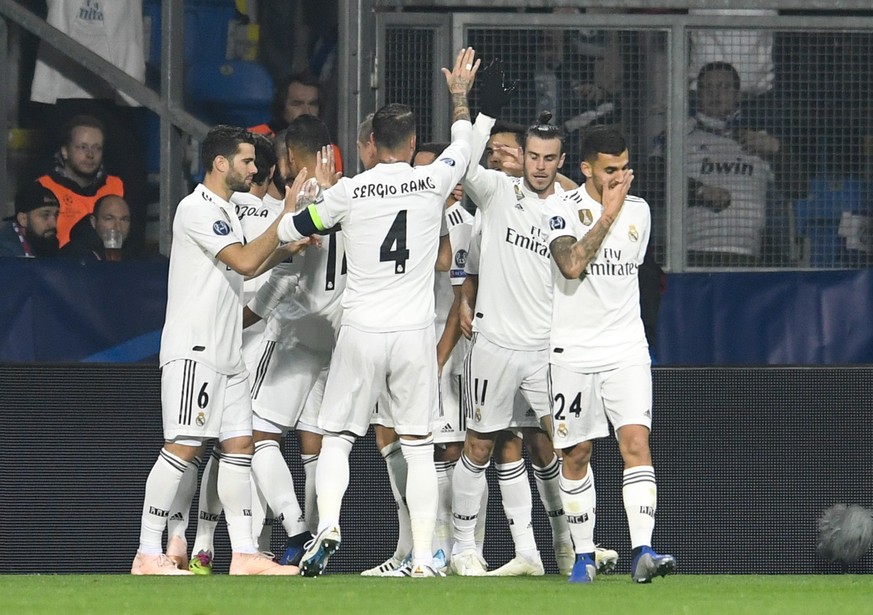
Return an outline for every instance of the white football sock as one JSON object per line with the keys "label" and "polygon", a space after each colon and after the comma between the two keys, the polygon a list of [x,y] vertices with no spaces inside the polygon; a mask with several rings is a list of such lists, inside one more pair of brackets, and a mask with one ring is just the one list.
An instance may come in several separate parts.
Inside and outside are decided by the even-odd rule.
{"label": "white football sock", "polygon": [[583,479],[575,480],[568,479],[561,474],[559,480],[561,498],[565,512],[576,553],[591,553],[595,551],[594,535],[596,500],[596,494],[593,476],[589,466],[589,470]]}
{"label": "white football sock", "polygon": [[537,548],[534,536],[531,517],[532,513],[532,496],[527,472],[524,460],[517,460],[512,462],[495,465],[504,511],[509,522],[511,534],[515,545],[516,554],[532,559],[537,559]]}
{"label": "white football sock", "polygon": [[225,517],[233,553],[256,553],[257,549],[254,542],[252,533],[251,490],[251,455],[222,453],[220,457],[217,486],[219,497],[224,507]]}
{"label": "white football sock", "polygon": [[173,536],[181,536],[184,540],[189,521],[189,517],[193,499],[197,484],[197,480],[202,461],[201,457],[195,457],[191,464],[187,467],[182,477],[170,511],[167,528],[168,539]]}
{"label": "white football sock", "polygon": [[476,548],[474,532],[482,501],[483,493],[487,487],[485,471],[490,463],[480,466],[475,464],[463,453],[459,462],[456,466],[453,475],[453,502],[452,507],[453,515],[454,537],[453,554]]}
{"label": "white football sock", "polygon": [[[561,471],[561,466],[556,454],[550,463],[543,468],[533,465],[534,475],[540,499],[548,516],[552,532],[553,544],[557,545],[566,543],[572,547],[572,543],[566,517],[564,513],[560,492],[559,478]],[[589,465],[589,473],[592,471]]]}
{"label": "white football sock", "polygon": [[192,556],[202,551],[214,552],[214,534],[223,508],[218,493],[217,483],[220,452],[214,448],[206,465],[201,480],[198,502],[198,518],[195,539],[192,549]]}
{"label": "white football sock", "polygon": [[315,478],[319,459],[319,455],[301,455],[305,478],[304,493],[304,515],[308,531],[314,535],[316,533],[318,525],[318,514],[315,483]]}
{"label": "white football sock", "polygon": [[394,555],[395,559],[402,560],[410,553],[413,547],[413,542],[409,510],[406,497],[408,474],[408,466],[401,449],[401,444],[398,440],[382,448],[380,452],[385,460],[391,488],[397,506],[398,528],[398,539]]}
{"label": "white football sock", "polygon": [[474,539],[476,548],[480,556],[484,557],[484,543],[486,530],[487,514],[490,489],[486,480],[484,483],[484,487],[480,504],[479,511],[475,524],[474,531]]}
{"label": "white football sock", "polygon": [[176,495],[183,475],[190,464],[162,448],[158,457],[147,479],[142,513],[139,551],[145,554],[154,555],[163,553],[162,543],[163,533],[166,526],[170,508]]}
{"label": "white football sock", "polygon": [[316,476],[316,486],[319,521],[318,532],[332,526],[339,526],[339,519],[342,500],[349,483],[349,457],[354,441],[353,436],[332,434],[325,434],[322,444]]}
{"label": "white football sock", "polygon": [[453,538],[452,511],[452,477],[456,461],[436,461],[435,465],[437,473],[438,499],[437,517],[434,535],[434,544],[435,550],[442,549],[447,558],[451,553]]}
{"label": "white football sock", "polygon": [[400,438],[401,447],[408,469],[408,477],[406,489],[406,499],[409,511],[413,544],[412,551],[412,563],[432,565],[433,559],[433,535],[436,522],[438,499],[437,476],[433,458],[434,454],[433,438],[429,436],[425,439],[415,440]]}
{"label": "white football sock", "polygon": [[299,535],[307,530],[302,511],[299,505],[293,483],[293,478],[280,448],[279,442],[272,440],[264,440],[256,443],[254,455],[252,459],[252,469],[253,477],[260,491],[264,496],[269,507],[274,513],[276,518],[281,519],[286,532],[289,537]]}
{"label": "white football sock", "polygon": [[637,466],[624,470],[623,475],[623,483],[622,494],[629,527],[632,548],[643,546],[650,546],[655,523],[655,515],[657,503],[657,490],[655,474],[653,466]]}

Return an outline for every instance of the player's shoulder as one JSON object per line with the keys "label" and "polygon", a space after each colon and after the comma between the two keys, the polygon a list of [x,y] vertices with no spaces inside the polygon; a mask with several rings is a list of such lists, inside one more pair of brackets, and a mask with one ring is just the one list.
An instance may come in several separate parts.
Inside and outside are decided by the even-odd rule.
{"label": "player's shoulder", "polygon": [[642,209],[643,208],[648,209],[649,205],[645,199],[641,197],[628,194],[625,199],[625,206],[629,206]]}
{"label": "player's shoulder", "polygon": [[584,185],[571,190],[559,192],[556,190],[554,194],[550,196],[547,202],[550,201],[554,204],[573,206],[583,203],[585,199]]}

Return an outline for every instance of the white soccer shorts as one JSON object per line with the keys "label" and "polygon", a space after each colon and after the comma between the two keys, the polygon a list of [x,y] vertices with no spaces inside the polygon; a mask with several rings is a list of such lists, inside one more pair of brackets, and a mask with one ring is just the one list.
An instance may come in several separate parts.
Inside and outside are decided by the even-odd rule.
{"label": "white soccer shorts", "polygon": [[[513,426],[539,426],[539,419],[549,414],[547,382],[548,362],[548,349],[527,351],[508,349],[492,343],[480,333],[475,332],[465,360],[462,394],[468,429],[472,429],[480,433],[492,433]],[[515,404],[515,396],[518,391],[527,403]],[[533,422],[526,414],[529,408],[534,412]]]}
{"label": "white soccer shorts", "polygon": [[222,440],[226,437],[252,434],[252,409],[246,372],[230,375],[220,374],[204,364],[188,359],[178,359],[163,365],[161,377],[161,395],[163,427],[165,440],[172,441],[180,438],[203,440],[217,437]]}
{"label": "white soccer shorts", "polygon": [[549,383],[553,422],[555,448],[565,448],[587,441],[608,436],[610,423],[617,432],[624,425],[643,425],[651,430],[652,398],[652,382],[650,365],[633,365],[595,373],[580,373],[552,364],[549,369]]}
{"label": "white soccer shorts", "polygon": [[[253,371],[251,390],[252,406],[255,416],[286,429],[296,426],[303,412],[308,398],[322,371],[327,369],[330,361],[330,353],[315,351],[298,344],[290,344],[264,339],[261,344],[260,357]],[[315,420],[310,416],[309,421]]]}
{"label": "white soccer shorts", "polygon": [[379,399],[382,413],[381,393],[385,392],[387,397],[386,411],[399,435],[428,435],[431,431],[432,421],[437,405],[437,379],[436,346],[433,326],[409,331],[387,332],[366,332],[347,326],[342,326],[331,362],[318,425],[327,432],[349,431],[359,436],[365,435],[372,418],[374,406]]}

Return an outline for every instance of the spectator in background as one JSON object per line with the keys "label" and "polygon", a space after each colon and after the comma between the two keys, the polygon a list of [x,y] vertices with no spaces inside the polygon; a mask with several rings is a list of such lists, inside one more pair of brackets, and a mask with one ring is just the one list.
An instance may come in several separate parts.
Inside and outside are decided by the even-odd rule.
{"label": "spectator in background", "polygon": [[361,167],[365,170],[372,168],[377,162],[377,156],[375,142],[373,136],[373,127],[372,125],[374,113],[370,113],[364,119],[359,126],[357,141],[357,145],[358,155]]}
{"label": "spectator in background", "polygon": [[[303,115],[310,115],[321,118],[321,86],[317,78],[308,73],[304,72],[289,75],[277,82],[275,87],[273,99],[271,105],[271,118],[268,123],[250,127],[249,131],[258,134],[262,134],[271,137],[276,133],[287,128],[292,121]],[[333,143],[335,170],[341,173],[343,169],[342,159],[339,148]]]}
{"label": "spectator in background", "polygon": [[[147,175],[144,149],[141,145],[140,130],[143,110],[135,100],[119,92],[101,76],[92,73],[44,42],[39,49],[31,89],[32,120],[37,127],[53,135],[72,117],[80,115],[94,116],[104,126],[107,172],[121,178],[126,189],[125,194],[133,213],[134,227],[130,232],[135,243],[144,241],[146,216],[145,190]],[[47,22],[142,83],[145,79],[142,0],[116,0],[112,2],[93,0],[47,0]],[[59,224],[59,237],[62,245],[66,242],[70,227],[92,208],[67,221],[64,200]],[[47,147],[56,147],[54,143],[47,139]]]}
{"label": "spectator in background", "polygon": [[15,215],[6,219],[7,223],[0,226],[0,257],[40,257],[57,255],[58,249],[57,228],[59,205],[57,197],[50,191],[39,184],[35,182],[23,188],[15,198]]}
{"label": "spectator in background", "polygon": [[[697,28],[690,31],[690,58],[689,75],[697,75],[704,66],[713,62],[724,62],[733,65],[740,77],[742,94],[747,97],[758,96],[772,91],[775,77],[773,54],[774,35],[772,31],[761,29],[721,29]],[[724,15],[743,17],[766,17],[778,15],[778,11],[773,9],[689,9],[689,15],[719,16]],[[696,83],[691,83],[691,89],[696,89]]]}
{"label": "spectator in background", "polygon": [[[774,174],[769,160],[781,150],[780,140],[764,131],[751,129],[742,123],[739,111],[741,87],[739,74],[729,63],[713,62],[703,67],[698,76],[698,105],[689,127],[685,165],[689,194],[685,223],[686,231],[687,265],[692,266],[718,266],[737,267],[762,265],[762,242],[769,209],[776,203]],[[662,153],[664,144],[661,138],[656,156]]]}
{"label": "spectator in background", "polygon": [[57,227],[58,240],[62,248],[70,239],[71,228],[80,220],[93,212],[95,202],[104,195],[125,196],[124,184],[120,178],[106,173],[103,163],[105,129],[103,123],[91,116],[74,116],[62,129],[61,145],[54,157],[52,170],[36,179],[40,184],[54,193],[61,207]]}
{"label": "spectator in background", "polygon": [[59,257],[77,260],[83,264],[93,262],[112,260],[129,260],[132,256],[130,245],[127,241],[131,226],[131,212],[128,204],[122,197],[115,195],[105,195],[95,202],[93,213],[84,217],[72,228],[69,242],[60,250]]}

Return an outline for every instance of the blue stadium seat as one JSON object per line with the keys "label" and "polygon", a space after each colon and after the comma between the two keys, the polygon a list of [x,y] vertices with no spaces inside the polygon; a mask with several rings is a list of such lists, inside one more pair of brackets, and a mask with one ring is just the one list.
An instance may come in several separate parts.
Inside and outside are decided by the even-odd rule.
{"label": "blue stadium seat", "polygon": [[[234,0],[186,0],[184,11],[184,37],[183,52],[186,65],[201,61],[223,61],[227,56],[229,23],[234,19],[236,12]],[[161,0],[143,0],[143,15],[151,20],[151,29],[149,39],[149,54],[146,62],[159,70],[160,64],[161,28]]]}
{"label": "blue stadium seat", "polygon": [[266,69],[258,63],[236,60],[223,62],[205,61],[190,65],[186,72],[185,90],[188,110],[210,124],[224,123],[246,127],[266,122],[269,118],[269,110],[273,92],[273,81]]}
{"label": "blue stadium seat", "polygon": [[862,215],[871,215],[870,186],[859,178],[811,178],[807,198],[795,200],[794,205],[797,235],[808,239],[810,252],[809,265],[816,268],[831,268],[849,265],[843,239],[838,234],[840,220],[844,212]]}

